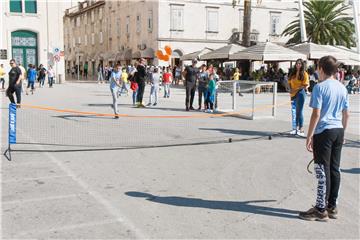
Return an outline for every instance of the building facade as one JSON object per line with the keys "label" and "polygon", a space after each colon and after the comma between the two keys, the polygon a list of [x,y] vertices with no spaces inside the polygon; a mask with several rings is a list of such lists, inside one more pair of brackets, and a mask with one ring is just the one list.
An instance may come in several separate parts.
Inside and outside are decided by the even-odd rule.
{"label": "building facade", "polygon": [[[94,0],[88,0],[81,3],[76,7],[68,10],[64,18],[66,67],[70,69],[80,63],[80,68],[87,62],[89,66],[90,75],[96,78],[96,67],[99,63],[112,65],[117,62],[124,64],[130,64],[136,59],[142,57],[147,58],[150,64],[161,65],[178,64],[182,55],[200,50],[206,47],[213,49],[221,47],[229,43],[241,42],[243,27],[243,1],[236,7],[232,7],[232,0],[122,0],[116,1]],[[298,3],[294,0],[252,0],[251,32],[251,43],[271,41],[285,44],[288,38],[280,35],[289,23],[297,18],[298,12]],[[173,51],[170,62],[159,61],[155,56],[156,50],[163,50],[166,45],[170,45]]]}
{"label": "building facade", "polygon": [[63,53],[64,40],[63,31],[63,23],[62,18],[66,9],[72,6],[70,1],[32,0],[2,0],[0,3],[0,30],[1,34],[0,39],[0,48],[2,52],[0,62],[4,64],[7,71],[9,68],[9,61],[12,57],[19,63],[26,67],[29,64],[34,64],[37,66],[42,63],[45,67],[52,65],[56,72],[56,76],[64,76],[65,71]]}

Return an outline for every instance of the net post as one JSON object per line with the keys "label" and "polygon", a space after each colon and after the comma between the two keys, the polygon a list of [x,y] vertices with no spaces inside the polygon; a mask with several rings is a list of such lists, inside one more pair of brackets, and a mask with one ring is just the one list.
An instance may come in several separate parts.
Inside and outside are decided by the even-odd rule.
{"label": "net post", "polygon": [[255,113],[255,97],[257,85],[256,84],[253,88],[252,104],[252,113],[251,120],[254,120],[255,116],[254,117]]}
{"label": "net post", "polygon": [[277,82],[272,83],[274,84],[273,87],[273,104],[272,111],[272,115],[275,119],[276,115],[277,107]]}
{"label": "net post", "polygon": [[235,80],[233,83],[233,87],[232,102],[232,107],[233,111],[236,111],[236,95],[237,83]]}
{"label": "net post", "polygon": [[10,103],[9,105],[9,109],[8,130],[8,147],[6,151],[4,152],[4,156],[10,161],[12,160],[11,153],[11,144],[16,144],[16,117],[17,105],[14,103]]}

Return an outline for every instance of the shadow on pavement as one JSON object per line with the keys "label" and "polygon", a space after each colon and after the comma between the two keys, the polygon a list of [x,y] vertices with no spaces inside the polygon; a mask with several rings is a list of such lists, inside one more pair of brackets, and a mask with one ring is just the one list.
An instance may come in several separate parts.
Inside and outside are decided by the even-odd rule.
{"label": "shadow on pavement", "polygon": [[186,207],[202,208],[218,210],[237,211],[247,213],[263,215],[277,217],[290,218],[292,219],[297,218],[299,211],[270,207],[260,206],[256,205],[252,205],[252,203],[261,203],[276,202],[276,200],[264,200],[242,201],[225,201],[205,200],[197,198],[190,198],[171,196],[167,196],[163,197],[141,192],[131,191],[125,193],[127,196],[134,197],[144,198],[148,201],[175,206]]}
{"label": "shadow on pavement", "polygon": [[344,173],[356,174],[360,174],[360,168],[352,168],[350,169],[341,169],[341,172]]}

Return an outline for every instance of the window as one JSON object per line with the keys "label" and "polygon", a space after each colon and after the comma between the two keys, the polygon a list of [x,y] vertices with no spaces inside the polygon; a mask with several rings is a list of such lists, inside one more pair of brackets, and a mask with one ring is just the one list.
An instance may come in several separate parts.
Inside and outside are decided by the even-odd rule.
{"label": "window", "polygon": [[93,32],[91,35],[91,44],[94,45],[95,43],[95,35]]}
{"label": "window", "polygon": [[78,37],[78,44],[81,44],[81,37]]}
{"label": "window", "polygon": [[152,32],[153,28],[153,12],[154,11],[150,10],[148,12],[148,19],[147,24],[148,32]]}
{"label": "window", "polygon": [[10,12],[14,12],[21,13],[22,11],[22,1],[20,0],[10,0]]}
{"label": "window", "polygon": [[141,17],[142,16],[138,15],[136,17],[136,32],[139,33],[141,32]]}
{"label": "window", "polygon": [[95,18],[94,15],[94,10],[92,10],[91,13],[91,22],[93,23]]}
{"label": "window", "polygon": [[217,33],[218,31],[218,9],[216,8],[207,8],[207,32]]}
{"label": "window", "polygon": [[117,35],[119,38],[121,33],[120,28],[120,19],[118,16],[116,24],[117,25],[116,29],[117,27]]}
{"label": "window", "polygon": [[80,16],[76,18],[76,26],[79,27],[80,27],[81,21],[81,20]]}
{"label": "window", "polygon": [[130,32],[130,16],[127,16],[126,19],[126,33],[129,34]]}
{"label": "window", "polygon": [[170,6],[171,10],[170,20],[171,24],[171,31],[183,31],[184,14],[184,10],[182,5],[172,5]]}
{"label": "window", "polygon": [[84,45],[87,46],[87,35],[85,35],[84,38]]}
{"label": "window", "polygon": [[35,0],[25,0],[25,12],[28,13],[37,13],[37,1]]}
{"label": "window", "polygon": [[76,41],[74,37],[73,39],[73,47],[77,46],[76,45]]}
{"label": "window", "polygon": [[103,16],[102,12],[102,8],[100,8],[99,11],[99,19],[102,19],[102,14]]}
{"label": "window", "polygon": [[270,35],[280,35],[280,13],[276,13],[272,12],[270,14]]}
{"label": "window", "polygon": [[102,45],[103,41],[103,34],[101,31],[99,34],[99,41]]}

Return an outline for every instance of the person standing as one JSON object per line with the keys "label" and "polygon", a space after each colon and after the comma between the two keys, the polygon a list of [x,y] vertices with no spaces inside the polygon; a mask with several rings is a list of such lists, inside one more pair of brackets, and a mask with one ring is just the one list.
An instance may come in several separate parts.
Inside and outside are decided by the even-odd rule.
{"label": "person standing", "polygon": [[11,69],[9,73],[8,72],[9,78],[9,85],[6,91],[6,95],[7,95],[11,103],[15,103],[14,97],[13,95],[15,91],[17,102],[18,108],[21,103],[21,94],[22,84],[21,79],[22,73],[20,68],[16,65],[16,61],[13,59],[11,59],[10,62]]}
{"label": "person standing", "polygon": [[4,69],[3,64],[0,64],[0,81],[2,85],[2,89],[5,89],[5,74],[6,74]]}
{"label": "person standing", "polygon": [[50,88],[54,87],[53,86],[54,79],[55,73],[51,65],[50,64],[48,71],[47,70],[48,78],[48,83]]}
{"label": "person standing", "polygon": [[35,88],[34,86],[36,78],[36,74],[35,65],[29,64],[29,67],[27,75],[28,83],[26,91],[26,95],[30,94],[29,93],[29,88],[31,88],[31,92],[33,95]]}
{"label": "person standing", "polygon": [[85,80],[87,80],[88,74],[88,62],[86,61],[84,65],[84,76]]}
{"label": "person standing", "polygon": [[235,68],[235,71],[232,77],[232,79],[236,81],[240,80],[241,74],[239,68]]}
{"label": "person standing", "polygon": [[216,83],[214,77],[215,77],[214,73],[211,73],[209,76],[209,82],[208,86],[206,90],[205,97],[205,112],[210,113],[212,113],[214,110],[215,95],[216,87]]}
{"label": "person standing", "polygon": [[98,67],[97,68],[98,79],[97,80],[99,85],[101,82],[101,85],[104,81],[104,69],[102,63],[99,63]]}
{"label": "person standing", "polygon": [[38,70],[38,75],[39,87],[43,88],[44,86],[45,79],[46,75],[46,69],[44,68],[42,64],[40,64]]}
{"label": "person standing", "polygon": [[304,119],[303,112],[304,104],[306,96],[306,89],[308,88],[309,84],[309,77],[306,71],[305,70],[305,65],[302,59],[297,59],[295,67],[292,71],[290,75],[288,80],[290,88],[290,92],[291,100],[295,100],[296,108],[296,127],[295,134],[299,134],[297,135],[304,137],[305,135],[303,127]]}
{"label": "person standing", "polygon": [[209,74],[207,70],[207,68],[205,64],[204,63],[201,67],[201,71],[199,75],[198,88],[198,110],[201,110],[202,102],[203,97],[204,99],[204,109],[206,110],[205,102],[206,98],[207,87],[209,80]]}
{"label": "person standing", "polygon": [[120,90],[120,97],[121,95],[121,94],[125,92],[127,97],[129,89],[128,82],[128,73],[126,72],[126,68],[124,68],[126,67],[122,68],[121,78],[122,86]]}
{"label": "person standing", "polygon": [[137,67],[137,74],[135,75],[136,77],[135,79],[138,85],[137,98],[137,107],[142,108],[146,106],[143,103],[143,97],[145,88],[146,72],[145,59],[141,58],[139,63]]}
{"label": "person standing", "polygon": [[199,73],[199,69],[197,67],[196,69],[197,60],[195,59],[193,60],[192,61],[192,65],[186,67],[183,73],[183,75],[185,79],[186,97],[185,100],[186,111],[193,110],[194,110],[193,105],[194,98],[195,94],[196,86],[196,82],[198,78]]}
{"label": "person standing", "polygon": [[172,82],[173,76],[169,67],[168,68],[167,66],[166,71],[163,75],[163,82],[162,80],[164,87],[164,98],[169,98],[170,96],[170,86]]}
{"label": "person standing", "polygon": [[[158,68],[155,67],[152,75],[151,84],[151,88],[149,100],[148,106],[152,106],[150,105],[156,106],[158,102],[159,82],[160,83],[161,76],[159,72],[158,73]],[[152,104],[153,101],[152,100],[154,97],[154,103]]]}
{"label": "person standing", "polygon": [[121,87],[121,73],[122,73],[120,65],[116,65],[116,66],[113,70],[110,79],[110,89],[112,94],[113,102],[113,108],[116,120],[118,117],[119,119],[118,113],[118,109],[117,105],[118,105],[117,101],[119,92],[119,88]]}
{"label": "person standing", "polygon": [[338,214],[337,201],[340,185],[340,168],[341,152],[344,141],[344,132],[347,126],[349,117],[349,98],[346,89],[341,82],[336,79],[337,60],[331,56],[324,56],[319,61],[319,75],[320,82],[314,87],[309,105],[313,110],[310,120],[309,129],[307,136],[306,147],[308,151],[313,152],[315,173],[318,181],[317,188],[317,195],[315,207],[309,209],[308,211],[299,213],[299,218],[307,220],[312,220],[325,221],[329,218],[336,219]]}

